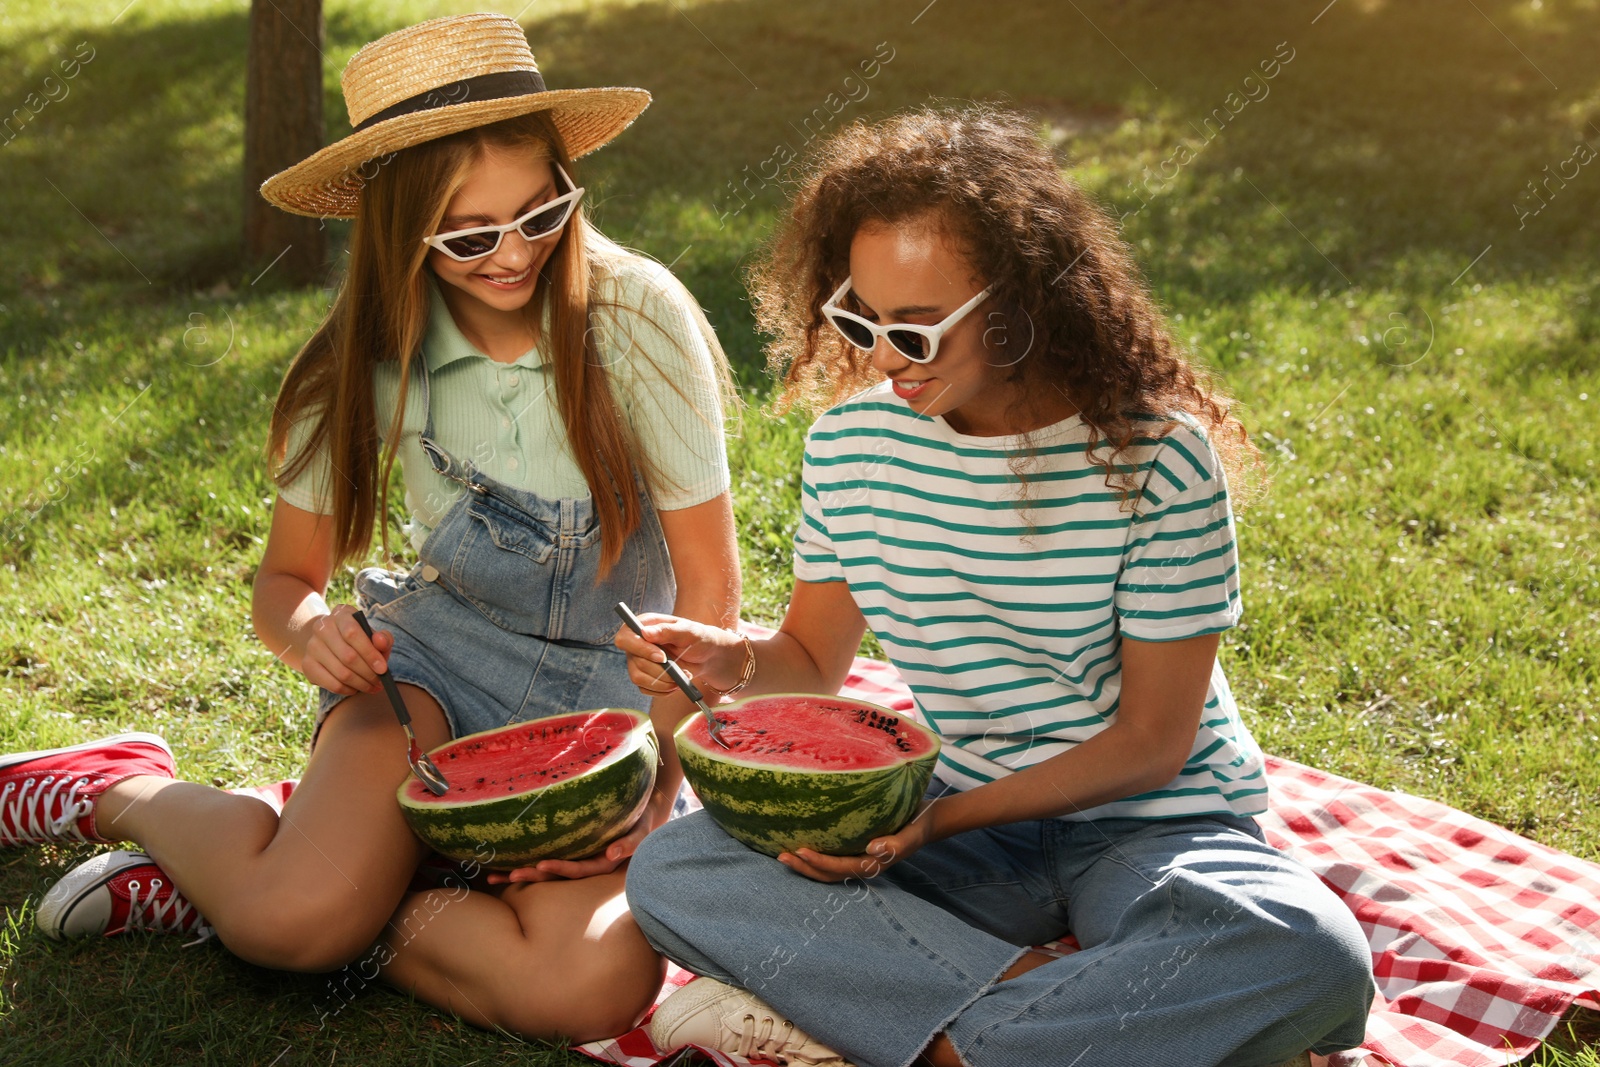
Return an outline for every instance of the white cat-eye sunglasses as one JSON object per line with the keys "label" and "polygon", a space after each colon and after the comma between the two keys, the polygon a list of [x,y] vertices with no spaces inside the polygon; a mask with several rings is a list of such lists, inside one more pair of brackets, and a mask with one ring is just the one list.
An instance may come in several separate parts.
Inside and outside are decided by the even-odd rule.
{"label": "white cat-eye sunglasses", "polygon": [[929,363],[936,357],[941,336],[992,294],[994,286],[986,287],[940,322],[932,325],[912,324],[878,325],[837,305],[850,288],[853,279],[848,276],[821,308],[823,313],[845,339],[857,348],[871,352],[880,337],[886,338],[897,352],[914,362]]}
{"label": "white cat-eye sunglasses", "polygon": [[469,262],[493,254],[499,247],[504,234],[517,229],[530,241],[549,237],[559,232],[570,218],[585,190],[575,186],[560,164],[553,164],[556,173],[569,191],[535,207],[522,216],[506,224],[451,231],[422,238],[423,242],[438,249],[458,262]]}

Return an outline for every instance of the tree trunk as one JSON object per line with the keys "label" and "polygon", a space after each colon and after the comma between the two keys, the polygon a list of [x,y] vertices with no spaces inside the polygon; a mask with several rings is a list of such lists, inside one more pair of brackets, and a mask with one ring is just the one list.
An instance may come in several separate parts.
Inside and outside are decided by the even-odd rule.
{"label": "tree trunk", "polygon": [[259,194],[259,186],[268,177],[304,159],[322,147],[322,0],[251,0],[245,109],[244,184],[244,251],[247,265],[257,278],[298,285],[323,281],[325,250],[324,230],[321,220],[289,214],[267,203]]}

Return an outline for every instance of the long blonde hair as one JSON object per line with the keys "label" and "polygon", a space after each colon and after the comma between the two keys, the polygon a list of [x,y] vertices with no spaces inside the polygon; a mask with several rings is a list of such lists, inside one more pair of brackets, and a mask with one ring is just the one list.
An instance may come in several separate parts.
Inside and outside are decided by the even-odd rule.
{"label": "long blonde hair", "polygon": [[[348,271],[328,315],[287,369],[272,415],[267,449],[270,462],[285,461],[275,476],[279,486],[293,481],[322,449],[330,458],[336,564],[359,557],[366,552],[391,474],[401,433],[412,360],[403,360],[395,412],[380,447],[372,375],[379,362],[416,353],[426,332],[429,307],[425,236],[437,232],[448,203],[486,147],[528,149],[573,171],[558,131],[545,113],[535,112],[405,148],[380,165],[364,188],[350,239]],[[549,326],[538,341],[553,370],[555,394],[573,456],[589,488],[602,535],[602,574],[618,560],[624,543],[643,519],[634,479],[636,471],[653,490],[662,478],[617,410],[591,318],[602,302],[594,296],[595,264],[630,254],[593,229],[579,208],[568,221],[523,312],[532,331],[539,331],[541,309],[549,303]],[[315,419],[304,445],[295,456],[285,457],[290,428],[303,416]],[[736,403],[727,362],[713,344],[722,400]]]}

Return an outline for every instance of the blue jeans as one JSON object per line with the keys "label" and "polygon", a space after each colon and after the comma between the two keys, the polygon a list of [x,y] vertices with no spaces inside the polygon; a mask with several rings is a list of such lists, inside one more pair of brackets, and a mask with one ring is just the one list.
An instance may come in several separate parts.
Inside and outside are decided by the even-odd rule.
{"label": "blue jeans", "polygon": [[[647,838],[630,864],[626,891],[633,915],[652,944],[682,968],[747,988],[860,1067],[905,1067],[942,1031],[969,1067],[1077,1067],[1182,1064],[1186,1067],[1271,1065],[1307,1050],[1326,1053],[1359,1045],[1374,992],[1369,945],[1353,915],[1313,873],[1267,844],[1254,819],[1223,815],[1148,820],[1028,821],[965,833],[930,845],[869,880],[827,884],[811,880],[729,838],[704,811],[668,823]],[[1070,932],[1083,949],[1002,983],[999,976],[1031,946]]]}

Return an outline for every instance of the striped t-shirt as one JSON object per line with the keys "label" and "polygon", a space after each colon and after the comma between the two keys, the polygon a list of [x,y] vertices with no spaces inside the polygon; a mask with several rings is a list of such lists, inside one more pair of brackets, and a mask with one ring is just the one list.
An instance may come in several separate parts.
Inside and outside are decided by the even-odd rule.
{"label": "striped t-shirt", "polygon": [[[1017,439],[958,434],[943,418],[918,415],[883,382],[828,411],[809,430],[804,454],[801,521],[795,536],[794,575],[809,583],[844,580],[868,624],[913,693],[921,715],[944,739],[937,776],[957,788],[972,788],[1066,751],[1113,723],[1119,701],[1122,638],[1168,642],[1221,631],[1237,623],[1241,610],[1233,521],[1224,472],[1198,423],[1184,416],[1163,436],[1142,436],[1117,462],[1138,472],[1137,513],[1119,507],[1120,494],[1105,485],[1104,469],[1085,460],[1088,430],[1077,415],[1029,435],[1037,454],[1025,462],[1026,502],[1009,465]],[[1198,734],[1183,772],[1160,788],[1061,817],[1071,819],[1114,817],[1162,818],[1202,813],[1262,814],[1268,806],[1262,753],[1241,718],[1220,666],[1214,666]],[[1150,421],[1151,435],[1167,424]]]}

